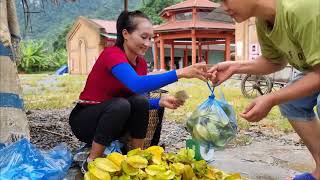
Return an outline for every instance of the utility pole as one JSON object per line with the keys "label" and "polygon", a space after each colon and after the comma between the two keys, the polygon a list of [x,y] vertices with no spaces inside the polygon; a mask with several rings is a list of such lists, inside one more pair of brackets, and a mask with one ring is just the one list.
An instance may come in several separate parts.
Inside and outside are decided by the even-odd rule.
{"label": "utility pole", "polygon": [[127,11],[128,11],[128,0],[124,0],[124,10]]}

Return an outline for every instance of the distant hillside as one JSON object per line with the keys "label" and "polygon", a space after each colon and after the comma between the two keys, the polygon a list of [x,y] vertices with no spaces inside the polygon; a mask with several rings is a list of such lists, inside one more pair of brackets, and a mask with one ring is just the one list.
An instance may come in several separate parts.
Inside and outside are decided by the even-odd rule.
{"label": "distant hillside", "polygon": [[[62,1],[59,6],[55,6],[48,2],[50,1],[44,1],[45,3],[42,7],[41,0],[29,0],[29,2],[33,2],[31,5],[30,11],[42,11],[39,13],[35,13],[31,14],[31,27],[30,25],[26,32],[24,28],[24,23],[23,8],[20,0],[16,0],[17,4],[17,8],[19,21],[20,25],[21,33],[24,39],[31,39],[44,40],[48,43],[52,42],[57,36],[60,33],[64,30],[66,26],[73,23],[78,16],[84,16],[90,18],[96,18],[110,20],[115,20],[119,14],[123,9],[123,0],[79,0],[74,3],[67,3]],[[140,0],[129,0],[129,9],[137,9],[140,5]],[[32,32],[30,31],[30,27],[32,28]]]}

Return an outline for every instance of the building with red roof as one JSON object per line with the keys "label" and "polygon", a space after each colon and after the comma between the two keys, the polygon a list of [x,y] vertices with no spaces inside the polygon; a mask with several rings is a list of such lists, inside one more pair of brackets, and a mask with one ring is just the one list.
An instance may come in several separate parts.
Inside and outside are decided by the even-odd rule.
{"label": "building with red roof", "polygon": [[68,65],[70,74],[88,74],[91,70],[93,66],[101,51],[107,46],[111,46],[114,44],[116,37],[116,22],[97,19],[89,19],[81,16],[77,18],[66,38],[66,45],[68,57]]}
{"label": "building with red roof", "polygon": [[[159,15],[166,20],[166,22],[154,28],[155,35],[154,60],[154,70],[162,70],[166,69],[165,52],[165,46],[171,46],[170,51],[170,70],[175,68],[175,46],[184,46],[183,67],[192,64],[203,61],[210,63],[209,58],[210,51],[214,49],[213,46],[219,44],[224,46],[224,60],[231,60],[231,45],[234,41],[235,25],[233,21],[224,11],[219,8],[220,4],[215,3],[208,0],[187,0],[166,8]],[[191,50],[191,63],[189,57],[189,50]]]}

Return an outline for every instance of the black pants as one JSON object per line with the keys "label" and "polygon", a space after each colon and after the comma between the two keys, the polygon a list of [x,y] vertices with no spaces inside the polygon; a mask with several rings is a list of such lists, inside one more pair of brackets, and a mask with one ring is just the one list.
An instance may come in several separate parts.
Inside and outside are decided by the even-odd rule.
{"label": "black pants", "polygon": [[77,104],[71,113],[69,119],[69,123],[74,134],[80,141],[91,144],[93,139],[97,143],[107,146],[109,145],[109,143],[118,138],[125,133],[129,132],[132,138],[143,139],[146,135],[148,125],[149,111],[149,104],[148,99],[144,96],[139,95],[135,95],[128,98],[114,98],[102,103],[94,105],[89,105]]}

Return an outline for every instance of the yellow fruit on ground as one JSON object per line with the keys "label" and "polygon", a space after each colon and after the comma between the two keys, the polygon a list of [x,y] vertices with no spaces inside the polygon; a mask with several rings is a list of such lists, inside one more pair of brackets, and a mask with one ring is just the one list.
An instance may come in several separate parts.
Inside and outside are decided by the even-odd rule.
{"label": "yellow fruit on ground", "polygon": [[107,159],[111,160],[111,161],[119,167],[121,167],[121,164],[122,162],[125,158],[126,157],[121,154],[117,152],[114,152],[110,154],[107,156]]}
{"label": "yellow fruit on ground", "polygon": [[[168,180],[234,180],[249,180],[244,178],[238,173],[232,174],[228,174],[213,166],[208,165],[206,161],[202,160],[199,161],[195,160],[195,150],[182,148],[176,153],[171,152],[169,153],[165,153],[163,148],[158,146],[152,146],[145,150],[136,149],[125,155],[115,152],[110,154],[105,158],[98,158],[88,164],[88,171],[84,176],[84,180]],[[196,132],[200,139],[204,138],[200,136],[196,130]],[[202,127],[197,128],[203,132],[201,129]]]}
{"label": "yellow fruit on ground", "polygon": [[111,172],[116,172],[121,170],[121,167],[117,165],[110,160],[106,158],[96,158],[93,162],[96,167],[104,171]]}
{"label": "yellow fruit on ground", "polygon": [[166,171],[166,168],[164,166],[158,165],[149,165],[149,166],[145,168],[145,172],[149,175],[151,176],[155,176],[157,174],[162,173]]}
{"label": "yellow fruit on ground", "polygon": [[161,164],[162,158],[163,152],[164,154],[164,149],[162,147],[158,146],[152,146],[148,148],[144,151],[150,152],[153,156],[152,157],[152,162],[155,164]]}
{"label": "yellow fruit on ground", "polygon": [[134,155],[129,157],[126,159],[126,162],[130,165],[135,168],[144,168],[148,166],[148,160],[138,155]]}
{"label": "yellow fruit on ground", "polygon": [[152,157],[152,162],[155,164],[161,164],[162,160],[162,155],[158,154],[154,155]]}
{"label": "yellow fruit on ground", "polygon": [[139,179],[143,179],[147,178],[147,176],[146,172],[140,169],[139,170],[139,174],[138,172],[137,176]]}
{"label": "yellow fruit on ground", "polygon": [[170,165],[170,169],[177,175],[182,175],[184,171],[184,164],[180,163],[173,163]]}
{"label": "yellow fruit on ground", "polygon": [[164,180],[169,180],[174,178],[175,174],[173,171],[169,170],[166,171],[161,173],[160,173],[155,176],[155,178],[161,180],[159,179]]}
{"label": "yellow fruit on ground", "polygon": [[123,161],[121,165],[123,171],[128,175],[133,176],[138,174],[139,173],[139,169],[137,168],[135,168],[130,165],[125,161]]}
{"label": "yellow fruit on ground", "polygon": [[238,173],[234,173],[236,174],[232,174],[225,177],[224,180],[241,180],[241,175]]}
{"label": "yellow fruit on ground", "polygon": [[181,179],[186,180],[194,180],[192,179],[196,178],[196,176],[194,172],[193,171],[192,167],[189,165],[185,165],[184,169],[183,178]]}
{"label": "yellow fruit on ground", "polygon": [[160,146],[152,146],[150,147],[149,147],[145,150],[147,151],[155,155],[156,154],[160,154],[161,156],[164,152],[164,149]]}
{"label": "yellow fruit on ground", "polygon": [[123,175],[119,177],[119,180],[131,180],[131,177],[128,175]]}
{"label": "yellow fruit on ground", "polygon": [[93,175],[89,172],[86,172],[84,176],[84,180],[100,180],[98,178]]}
{"label": "yellow fruit on ground", "polygon": [[127,153],[127,157],[129,157],[135,155],[140,155],[141,154],[143,150],[140,149],[142,148],[138,148],[136,149],[131,150]]}
{"label": "yellow fruit on ground", "polygon": [[91,174],[97,178],[103,180],[111,180],[111,177],[109,173],[98,168],[94,165],[93,161],[91,161],[90,163],[89,161],[88,168],[88,169],[90,173]]}

